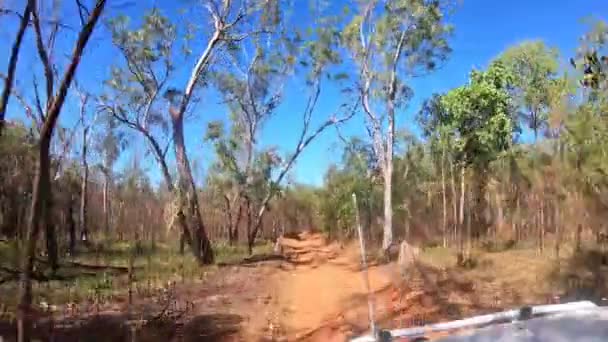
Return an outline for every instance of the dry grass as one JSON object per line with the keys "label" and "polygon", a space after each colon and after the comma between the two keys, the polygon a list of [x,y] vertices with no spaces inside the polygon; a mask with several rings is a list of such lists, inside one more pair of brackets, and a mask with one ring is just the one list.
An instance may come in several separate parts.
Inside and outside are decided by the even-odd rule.
{"label": "dry grass", "polygon": [[[56,306],[71,303],[105,303],[124,300],[128,295],[130,285],[134,296],[152,296],[160,290],[166,287],[168,283],[191,284],[203,282],[208,276],[217,271],[217,267],[211,266],[201,267],[188,252],[182,256],[177,249],[177,243],[166,244],[162,243],[144,244],[137,247],[133,244],[125,242],[108,242],[86,251],[81,251],[76,258],[66,257],[58,271],[51,275],[50,270],[46,270],[44,264],[38,264],[39,272],[54,280],[33,283],[34,295],[38,302]],[[0,283],[0,311],[13,312],[16,305],[16,296],[18,285],[16,279]],[[236,247],[221,243],[214,245],[217,263],[233,262],[249,255],[245,246]],[[18,269],[18,255],[16,247],[3,242],[0,246],[0,265],[14,270]],[[106,266],[124,269],[120,273],[112,269],[87,270],[74,266],[72,262],[89,265]],[[254,253],[267,253],[272,249],[269,243],[254,247]],[[130,258],[133,258],[133,273],[131,283],[127,271]],[[0,272],[0,279],[6,274]]]}
{"label": "dry grass", "polygon": [[474,286],[480,301],[498,301],[500,305],[506,307],[524,304],[541,304],[556,300],[566,301],[583,299],[596,300],[608,294],[608,285],[603,285],[608,277],[608,266],[600,266],[602,253],[590,248],[588,243],[581,252],[575,254],[573,244],[565,244],[561,247],[559,260],[555,255],[552,242],[548,240],[543,253],[539,253],[536,248],[528,246],[518,246],[512,249],[493,252],[487,252],[480,248],[473,249],[472,256],[477,261],[477,266],[469,270],[456,267],[456,250],[438,247],[424,249],[418,258],[422,263],[447,272],[455,279],[462,282],[471,282]]}

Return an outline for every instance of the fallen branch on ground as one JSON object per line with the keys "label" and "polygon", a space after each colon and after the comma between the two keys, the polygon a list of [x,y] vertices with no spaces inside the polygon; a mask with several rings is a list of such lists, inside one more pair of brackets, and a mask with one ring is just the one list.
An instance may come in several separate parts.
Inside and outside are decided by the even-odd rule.
{"label": "fallen branch on ground", "polygon": [[[75,268],[79,268],[87,270],[98,271],[113,271],[119,273],[129,273],[129,266],[100,265],[94,264],[88,264],[72,261],[66,261],[62,263],[60,267],[70,266]],[[48,261],[41,259],[36,259],[36,261],[42,264],[48,264]],[[133,269],[136,270],[142,268],[139,266],[134,266]]]}
{"label": "fallen branch on ground", "polygon": [[254,255],[235,262],[221,263],[217,263],[217,266],[223,267],[228,266],[235,266],[251,264],[259,262],[270,261],[275,261],[277,260],[282,261],[286,260],[284,256],[279,254],[257,254],[259,255]]}

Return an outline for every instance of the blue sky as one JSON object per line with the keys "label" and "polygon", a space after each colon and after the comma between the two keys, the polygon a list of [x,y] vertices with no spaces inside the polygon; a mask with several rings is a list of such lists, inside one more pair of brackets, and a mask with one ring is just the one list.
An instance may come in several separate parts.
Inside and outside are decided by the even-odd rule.
{"label": "blue sky", "polygon": [[[439,70],[427,77],[409,80],[415,96],[409,105],[398,114],[398,125],[417,132],[413,119],[423,100],[435,92],[443,92],[465,83],[470,69],[485,67],[489,61],[509,46],[528,39],[543,39],[548,45],[559,48],[564,60],[574,54],[579,38],[587,28],[580,20],[590,16],[603,19],[608,18],[608,1],[602,0],[575,1],[571,0],[515,0],[509,1],[463,0],[449,20],[455,27],[454,35],[450,41],[453,52],[446,64]],[[278,146],[283,152],[289,152],[295,147],[301,124],[301,115],[306,98],[301,87],[291,86],[286,89],[285,100],[275,115],[266,125],[260,140],[262,144]],[[301,156],[292,174],[298,182],[310,184],[321,184],[328,165],[340,161],[341,151],[334,129],[330,129],[312,143]],[[227,111],[213,92],[207,92],[197,108],[196,116],[186,124],[186,138],[190,156],[199,167],[197,171],[199,179],[213,157],[209,148],[203,145],[202,138],[206,121],[226,118]],[[78,81],[94,92],[100,91],[100,85],[107,76],[111,64],[119,61],[116,54],[109,45],[107,31],[101,29],[96,32],[78,72]],[[41,70],[29,33],[26,39],[18,66],[18,87],[27,96],[31,96],[32,71]],[[135,18],[139,17],[144,9],[155,3],[168,15],[177,21],[183,16],[196,17],[196,13],[182,14],[178,11],[187,1],[149,1],[138,0],[136,5],[124,8],[112,7],[112,0],[107,14],[112,15],[122,12]],[[314,123],[320,123],[340,104],[340,95],[336,88],[329,85],[324,87],[315,115]],[[0,17],[0,42],[5,48],[0,59],[0,70],[5,71],[8,58],[8,47],[14,38],[16,23],[12,18]],[[74,34],[66,32],[57,41],[56,60],[63,61],[71,50]],[[64,108],[61,123],[71,127],[77,115],[76,99],[72,96]],[[363,119],[358,115],[342,129],[345,135],[363,134]],[[181,88],[185,84],[190,65],[186,64],[179,71],[174,83]],[[159,175],[152,159],[147,157],[145,164],[154,180],[158,179]],[[21,108],[12,100],[8,118],[20,117]],[[23,0],[6,1],[9,7],[21,10]],[[63,19],[67,23],[77,27],[77,20],[73,15]],[[192,46],[195,54],[202,49],[202,41]],[[128,153],[121,160],[122,165],[130,158]],[[137,139],[133,138],[130,145],[142,143]],[[42,73],[38,73],[39,83],[43,84]],[[139,154],[143,151],[143,147],[132,151]],[[305,6],[309,1],[303,0],[299,6]]]}

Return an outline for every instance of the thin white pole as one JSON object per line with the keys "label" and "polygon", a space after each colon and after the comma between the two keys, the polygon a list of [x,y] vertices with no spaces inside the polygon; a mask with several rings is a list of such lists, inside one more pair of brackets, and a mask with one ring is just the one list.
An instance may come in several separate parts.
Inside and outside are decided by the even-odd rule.
{"label": "thin white pole", "polygon": [[373,295],[371,289],[366,259],[366,254],[364,238],[359,216],[359,213],[356,195],[354,192],[352,195],[355,214],[357,228],[360,246],[361,253],[362,273],[364,282],[368,296],[368,311],[372,336],[376,336],[376,328],[374,318],[374,304]]}

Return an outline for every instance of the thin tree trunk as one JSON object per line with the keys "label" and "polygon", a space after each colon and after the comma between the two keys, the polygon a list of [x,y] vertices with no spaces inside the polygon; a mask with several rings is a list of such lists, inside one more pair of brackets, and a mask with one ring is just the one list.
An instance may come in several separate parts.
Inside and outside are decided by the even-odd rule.
{"label": "thin tree trunk", "polygon": [[[168,191],[175,196],[178,195],[171,176],[166,160],[165,160],[163,151],[157,141],[144,129],[138,126],[137,131],[141,133],[147,141],[160,168]],[[180,228],[179,252],[183,255],[185,251],[185,245],[193,247],[194,245],[194,241],[189,229],[183,207],[180,205],[176,213],[177,223]],[[198,249],[193,249],[193,251],[198,251]]]}
{"label": "thin tree trunk", "polygon": [[466,246],[466,255],[467,259],[471,259],[472,239],[472,234],[471,219],[472,215],[471,210],[474,210],[475,207],[472,202],[473,202],[472,198],[473,196],[472,192],[469,192],[469,195],[465,197],[467,197],[467,206],[468,210],[466,226],[467,230],[466,239],[467,239]]}
{"label": "thin tree trunk", "polygon": [[28,221],[28,235],[26,245],[26,252],[23,259],[23,267],[21,277],[21,284],[19,296],[20,303],[18,309],[18,342],[25,342],[30,340],[31,320],[32,319],[30,309],[32,301],[32,296],[31,275],[33,270],[36,254],[36,244],[41,224],[43,224],[43,217],[48,195],[50,191],[50,163],[49,150],[51,134],[47,130],[43,136],[41,136],[38,165],[35,176],[30,213]]}
{"label": "thin tree trunk", "polygon": [[453,238],[455,243],[459,243],[458,240],[458,223],[459,223],[457,206],[458,206],[457,198],[457,194],[455,180],[455,173],[453,160],[451,158],[449,159],[450,165],[450,177],[451,197],[453,217],[452,221],[453,223]]}
{"label": "thin tree trunk", "polygon": [[228,196],[224,195],[225,208],[226,220],[226,227],[227,235],[229,243],[232,246],[234,243],[233,230],[233,226],[232,210],[231,203]]}
{"label": "thin tree trunk", "polygon": [[71,197],[68,206],[67,221],[69,236],[69,252],[72,257],[75,255],[76,243],[76,224],[74,219],[73,200]]}
{"label": "thin tree trunk", "polygon": [[5,116],[11,91],[12,91],[13,83],[21,44],[30,19],[32,9],[33,1],[27,1],[24,12],[21,18],[19,29],[18,29],[15,41],[12,46],[8,66],[7,74],[4,83],[4,87],[0,99],[0,137],[2,136],[5,120]]}
{"label": "thin tree trunk", "polygon": [[443,247],[446,248],[448,244],[447,237],[447,196],[446,192],[445,171],[445,163],[446,151],[444,145],[442,149],[441,171],[442,193],[442,225],[443,243]]}
{"label": "thin tree trunk", "polygon": [[[23,262],[19,294],[17,342],[29,342],[30,338],[31,322],[30,310],[32,301],[32,292],[31,279],[36,253],[36,244],[40,230],[43,213],[47,204],[51,189],[50,178],[50,145],[54,129],[77,68],[80,62],[83,51],[106,4],[106,0],[97,0],[95,7],[92,11],[87,22],[79,34],[70,63],[67,68],[57,94],[48,109],[45,121],[42,127],[40,135],[38,163],[33,184],[31,207],[28,222],[28,231],[27,242]],[[29,0],[30,5],[34,6],[34,0]]]}
{"label": "thin tree trunk", "polygon": [[373,209],[372,205],[373,205],[372,200],[368,198],[366,201],[366,205],[365,206],[367,210],[366,221],[366,237],[367,241],[373,241],[372,228],[374,215],[373,214]]}
{"label": "thin tree trunk", "polygon": [[173,140],[177,165],[179,176],[179,205],[187,210],[188,216],[185,222],[191,222],[192,226],[191,230],[196,237],[193,241],[193,251],[196,250],[195,254],[203,264],[210,264],[214,262],[214,256],[212,247],[207,235],[203,221],[199,210],[198,195],[187,156],[183,133],[183,113],[175,112],[171,112],[173,135]]}
{"label": "thin tree trunk", "polygon": [[497,216],[496,224],[494,232],[494,239],[496,243],[497,235],[498,231],[503,228],[504,218],[502,202],[502,195],[501,197],[500,192],[499,188],[496,192],[495,197],[496,195]]}
{"label": "thin tree trunk", "polygon": [[388,161],[389,157],[387,155],[387,161],[385,166],[384,177],[383,212],[384,212],[383,231],[383,237],[382,246],[383,250],[388,251],[388,249],[392,243],[393,236],[392,231],[392,157],[390,162]]}
{"label": "thin tree trunk", "polygon": [[515,242],[520,240],[521,220],[520,198],[519,194],[516,194],[516,208],[515,213],[516,211],[516,216],[514,222],[512,223],[514,229],[513,234]]}
{"label": "thin tree trunk", "polygon": [[464,164],[461,168],[461,183],[459,216],[458,224],[460,237],[459,242],[459,247],[461,254],[464,249],[463,240],[464,218],[465,193],[465,169]]}
{"label": "thin tree trunk", "polygon": [[239,208],[236,220],[236,222],[234,223],[232,235],[235,243],[239,241],[239,229],[243,214],[243,206],[241,201],[239,199]]}
{"label": "thin tree trunk", "polygon": [[539,217],[540,226],[539,224],[540,229],[539,244],[541,254],[544,250],[545,225],[545,213],[544,208],[545,204],[544,199],[544,193],[543,195],[539,200],[540,204]]}
{"label": "thin tree trunk", "polygon": [[[251,203],[248,197],[246,199],[247,213],[246,217],[247,217],[246,227],[247,239],[248,251],[249,255],[253,254],[253,249],[255,241],[255,236],[252,232],[252,212]],[[259,222],[260,222],[261,225],[261,219]]]}
{"label": "thin tree trunk", "polygon": [[109,169],[104,175],[103,188],[103,205],[104,225],[104,229],[106,238],[109,238],[110,230],[110,214],[109,191]]}
{"label": "thin tree trunk", "polygon": [[88,134],[89,126],[83,128],[83,135],[81,155],[82,170],[81,187],[80,207],[79,214],[79,220],[80,226],[79,228],[81,236],[80,239],[85,244],[89,244],[89,238],[87,221],[88,203],[88,180],[89,170],[87,158],[87,143]]}
{"label": "thin tree trunk", "polygon": [[45,235],[47,254],[47,259],[52,271],[55,272],[59,268],[58,261],[58,251],[56,234],[55,223],[53,217],[53,197],[52,193],[49,193],[45,210],[44,214],[45,226]]}
{"label": "thin tree trunk", "polygon": [[554,221],[556,233],[555,245],[554,250],[555,248],[555,256],[557,260],[559,260],[560,252],[560,247],[562,238],[562,234],[561,223],[559,205],[555,205],[555,216]]}

